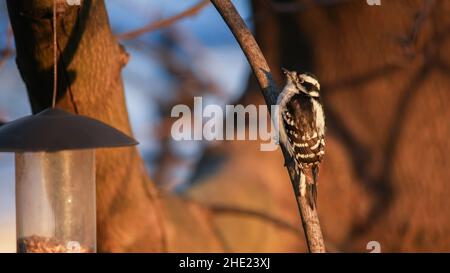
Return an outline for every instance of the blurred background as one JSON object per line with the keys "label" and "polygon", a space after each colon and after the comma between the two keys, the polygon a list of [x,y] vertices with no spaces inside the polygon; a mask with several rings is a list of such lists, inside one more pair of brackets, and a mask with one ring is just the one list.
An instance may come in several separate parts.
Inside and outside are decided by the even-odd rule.
{"label": "blurred background", "polygon": [[[348,251],[365,252],[368,241],[380,241],[382,251],[402,252],[431,251],[450,251],[450,196],[449,124],[450,55],[447,49],[450,45],[450,3],[443,1],[421,0],[382,1],[381,6],[369,6],[364,0],[285,0],[234,0],[237,9],[254,33],[279,85],[284,83],[279,67],[312,72],[321,79],[328,126],[327,153],[320,177],[318,208],[327,247],[331,251]],[[193,96],[202,96],[204,104],[264,104],[246,60],[234,38],[212,5],[208,1],[192,0],[180,1],[106,0],[112,31],[131,56],[123,72],[127,104],[133,131],[140,144],[138,148],[153,182],[161,189],[210,206],[227,251],[298,252],[305,248],[296,205],[280,152],[259,152],[259,141],[209,142],[204,141],[176,142],[170,136],[172,106],[179,104],[193,105]],[[5,1],[0,1],[0,120],[9,121],[31,113],[28,97],[14,60],[14,48]],[[15,252],[14,157],[0,153],[0,252]],[[171,24],[157,24],[167,18],[188,11],[185,15]],[[149,25],[147,31],[133,31]]]}

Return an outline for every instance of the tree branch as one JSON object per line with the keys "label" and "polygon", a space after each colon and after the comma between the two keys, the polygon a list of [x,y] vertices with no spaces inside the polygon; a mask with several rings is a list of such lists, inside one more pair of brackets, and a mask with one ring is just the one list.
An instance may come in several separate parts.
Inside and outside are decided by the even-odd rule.
{"label": "tree branch", "polygon": [[[256,77],[262,91],[265,101],[268,106],[276,104],[276,99],[278,95],[279,91],[274,81],[268,65],[259,47],[252,34],[245,24],[243,20],[233,5],[229,0],[211,0],[211,1],[222,17],[235,37],[244,53]],[[283,142],[281,147],[294,191],[296,198],[309,251],[314,253],[325,252],[325,247],[318,217],[317,210],[310,207],[306,198],[300,195],[299,184],[299,180],[295,170],[294,162],[286,150]]]}
{"label": "tree branch", "polygon": [[209,0],[203,0],[198,3],[190,8],[180,13],[168,18],[155,22],[153,22],[147,25],[135,30],[123,33],[117,35],[117,39],[122,40],[128,40],[133,39],[142,35],[146,33],[154,31],[158,29],[167,27],[184,18],[196,15],[200,11],[209,4]]}

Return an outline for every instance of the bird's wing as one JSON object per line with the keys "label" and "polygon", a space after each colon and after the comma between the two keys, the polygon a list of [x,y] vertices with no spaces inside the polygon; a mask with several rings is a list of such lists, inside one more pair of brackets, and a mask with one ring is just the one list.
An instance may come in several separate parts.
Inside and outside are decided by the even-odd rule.
{"label": "bird's wing", "polygon": [[314,126],[315,122],[315,118],[311,109],[312,105],[310,105],[306,102],[302,101],[302,97],[298,95],[299,96],[294,96],[291,103],[287,105],[288,111],[284,114],[283,123],[289,142],[292,148],[295,159],[300,165],[304,164],[320,162],[324,153],[324,136],[319,133]]}

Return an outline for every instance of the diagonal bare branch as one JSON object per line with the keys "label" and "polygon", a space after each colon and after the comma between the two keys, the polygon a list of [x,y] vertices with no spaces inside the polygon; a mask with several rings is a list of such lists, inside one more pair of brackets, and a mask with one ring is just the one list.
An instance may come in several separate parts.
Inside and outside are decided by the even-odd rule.
{"label": "diagonal bare branch", "polygon": [[[276,100],[279,90],[273,78],[266,60],[252,34],[230,0],[211,0],[211,1],[222,17],[235,37],[250,64],[259,84],[266,103],[269,107],[276,104]],[[316,209],[309,206],[306,198],[300,195],[299,186],[299,180],[294,167],[293,160],[286,151],[284,144],[283,142],[281,147],[294,191],[299,209],[305,235],[309,251],[314,253],[325,252],[325,246],[319,220]]]}
{"label": "diagonal bare branch", "polygon": [[180,13],[170,17],[161,20],[156,22],[153,22],[147,25],[135,30],[119,34],[116,37],[120,40],[128,40],[136,38],[146,33],[154,31],[163,28],[168,27],[180,20],[189,17],[197,15],[199,12],[209,4],[209,0],[203,0],[198,3],[192,7]]}

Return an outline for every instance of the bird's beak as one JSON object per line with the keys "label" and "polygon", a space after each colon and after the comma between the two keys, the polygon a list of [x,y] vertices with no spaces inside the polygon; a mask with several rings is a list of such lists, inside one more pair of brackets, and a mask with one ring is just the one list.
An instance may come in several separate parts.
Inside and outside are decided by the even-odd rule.
{"label": "bird's beak", "polygon": [[283,72],[283,74],[287,75],[291,72],[285,68],[281,68],[281,69]]}

